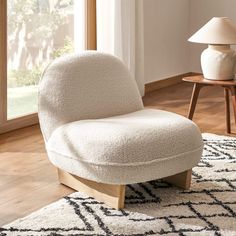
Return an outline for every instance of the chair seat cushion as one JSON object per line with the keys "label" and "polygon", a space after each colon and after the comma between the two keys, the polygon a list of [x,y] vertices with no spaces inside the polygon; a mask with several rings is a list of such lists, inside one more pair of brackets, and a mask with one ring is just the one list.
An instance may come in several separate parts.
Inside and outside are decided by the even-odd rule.
{"label": "chair seat cushion", "polygon": [[[163,163],[172,161],[173,165],[167,168],[174,170],[165,172],[174,174],[189,169],[200,160],[203,144],[200,131],[193,122],[179,115],[164,111],[152,109],[145,109],[124,115],[101,119],[82,120],[74,122],[68,123],[58,128],[53,132],[46,145],[49,157],[54,164],[65,169],[64,159],[71,160],[70,166],[67,163],[67,171],[73,174],[78,174],[79,176],[101,182],[105,179],[107,183],[128,183],[135,182],[130,179],[136,179],[136,182],[149,180],[157,178],[159,174],[155,173],[148,177],[145,177],[145,173],[142,173],[142,169],[148,170],[152,166],[163,166]],[[139,170],[143,177],[137,178],[129,178],[129,172],[131,168]],[[117,176],[118,180],[109,180],[110,176],[102,175],[106,172],[112,175],[112,171],[117,172],[124,177]],[[83,167],[90,168],[88,176],[78,169],[83,169]],[[181,158],[182,167],[175,166],[175,162],[177,162]],[[75,168],[78,163],[79,168]]]}

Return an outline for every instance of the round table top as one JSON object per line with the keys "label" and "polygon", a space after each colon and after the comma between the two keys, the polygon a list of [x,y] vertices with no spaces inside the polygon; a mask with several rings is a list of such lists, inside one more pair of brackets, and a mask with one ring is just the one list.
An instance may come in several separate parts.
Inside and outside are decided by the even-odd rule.
{"label": "round table top", "polygon": [[205,79],[202,75],[198,75],[196,76],[192,76],[184,77],[182,80],[186,82],[199,83],[199,84],[214,85],[232,86],[236,86],[236,79],[230,80],[213,80]]}

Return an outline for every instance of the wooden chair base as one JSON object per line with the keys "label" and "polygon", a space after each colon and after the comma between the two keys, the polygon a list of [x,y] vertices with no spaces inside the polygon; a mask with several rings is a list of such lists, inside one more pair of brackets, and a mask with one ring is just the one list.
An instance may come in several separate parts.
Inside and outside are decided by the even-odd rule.
{"label": "wooden chair base", "polygon": [[190,188],[191,182],[192,173],[192,169],[188,170],[184,172],[171,176],[164,178],[162,179],[165,181],[174,185],[183,189],[188,190]]}
{"label": "wooden chair base", "polygon": [[125,185],[115,185],[100,183],[82,178],[71,174],[60,169],[58,169],[59,182],[65,185],[78,191],[80,191],[86,194],[91,197],[94,197],[96,200],[104,202],[107,205],[116,209],[120,209],[124,208],[125,192]]}
{"label": "wooden chair base", "polygon": [[[115,185],[100,183],[82,178],[71,174],[60,169],[58,169],[59,182],[65,185],[76,190],[84,193],[91,197],[93,197],[97,200],[103,202],[109,206],[116,209],[120,209],[124,208],[125,192],[125,185]],[[184,189],[189,189],[191,182],[191,176],[192,170],[187,170],[187,171],[168,177],[164,178],[163,180]]]}

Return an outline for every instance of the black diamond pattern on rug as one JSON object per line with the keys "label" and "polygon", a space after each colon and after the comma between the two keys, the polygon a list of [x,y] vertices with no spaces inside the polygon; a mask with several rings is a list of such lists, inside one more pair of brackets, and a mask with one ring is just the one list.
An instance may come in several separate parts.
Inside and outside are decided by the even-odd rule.
{"label": "black diamond pattern on rug", "polygon": [[128,185],[126,189],[126,209],[119,211],[108,207],[104,204],[77,192],[58,201],[24,218],[18,220],[0,229],[0,236],[15,235],[50,235],[54,236],[67,235],[85,235],[89,236],[96,235],[134,236],[155,235],[221,235],[230,236],[236,235],[236,139],[228,137],[209,134],[203,134],[205,146],[202,160],[193,170],[193,176],[192,185],[190,190],[184,191],[160,180],[143,183]]}

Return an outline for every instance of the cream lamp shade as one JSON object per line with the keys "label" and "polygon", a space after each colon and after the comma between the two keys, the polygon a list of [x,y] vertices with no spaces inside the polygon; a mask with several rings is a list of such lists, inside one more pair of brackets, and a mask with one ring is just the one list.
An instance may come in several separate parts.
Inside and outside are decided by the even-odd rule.
{"label": "cream lamp shade", "polygon": [[229,18],[225,17],[214,17],[200,29],[188,39],[188,41],[198,43],[209,44],[208,48],[203,51],[201,57],[201,63],[203,74],[206,79],[217,80],[229,80],[234,79],[235,75],[236,63],[236,55],[235,51],[230,48],[230,44],[236,44],[236,27]]}

